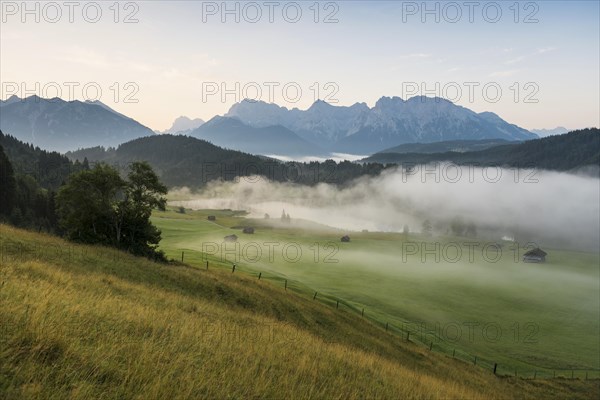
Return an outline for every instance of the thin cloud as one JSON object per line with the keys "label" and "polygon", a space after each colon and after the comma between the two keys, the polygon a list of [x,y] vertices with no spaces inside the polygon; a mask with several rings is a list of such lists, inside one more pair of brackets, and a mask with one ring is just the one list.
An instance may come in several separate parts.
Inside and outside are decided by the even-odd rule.
{"label": "thin cloud", "polygon": [[557,49],[556,47],[543,47],[545,48],[541,48],[536,51],[536,54],[542,54],[553,51]]}
{"label": "thin cloud", "polygon": [[547,47],[539,48],[534,52],[527,55],[523,55],[509,60],[505,62],[506,65],[510,65],[518,63],[524,60],[534,56],[543,54],[554,51],[558,48],[555,47],[549,46]]}

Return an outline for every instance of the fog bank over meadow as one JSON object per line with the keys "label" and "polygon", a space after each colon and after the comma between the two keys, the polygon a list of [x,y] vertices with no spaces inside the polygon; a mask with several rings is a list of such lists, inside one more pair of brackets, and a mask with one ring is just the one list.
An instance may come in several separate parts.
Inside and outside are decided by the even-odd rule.
{"label": "fog bank over meadow", "polygon": [[430,220],[436,234],[443,234],[448,231],[451,221],[459,217],[464,223],[474,223],[480,236],[497,240],[504,236],[511,236],[522,242],[534,241],[538,244],[598,251],[600,239],[600,179],[585,176],[547,171],[533,171],[493,168],[482,169],[472,167],[442,164],[418,168],[410,172],[400,169],[385,170],[379,177],[362,177],[344,187],[321,183],[311,187],[287,183],[272,182],[258,176],[241,178],[236,182],[211,181],[203,190],[193,193],[186,188],[171,190],[170,197],[177,200],[169,204],[194,209],[226,209],[247,210],[251,216],[261,218],[267,213],[273,218],[280,218],[283,209],[294,219],[304,219],[350,231],[402,231],[405,224],[413,231],[419,232],[424,220]]}

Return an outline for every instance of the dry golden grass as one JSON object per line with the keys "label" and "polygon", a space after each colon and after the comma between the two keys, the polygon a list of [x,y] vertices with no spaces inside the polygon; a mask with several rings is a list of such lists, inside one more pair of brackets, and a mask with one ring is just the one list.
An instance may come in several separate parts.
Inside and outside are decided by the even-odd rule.
{"label": "dry golden grass", "polygon": [[598,381],[536,380],[498,378],[489,372],[402,341],[398,338],[348,312],[334,309],[250,277],[218,270],[204,271],[181,265],[161,265],[106,249],[72,245],[58,239],[0,225],[1,260],[0,265],[0,399],[95,399],[288,398],[292,399],[411,398],[503,399],[512,398],[598,398]]}

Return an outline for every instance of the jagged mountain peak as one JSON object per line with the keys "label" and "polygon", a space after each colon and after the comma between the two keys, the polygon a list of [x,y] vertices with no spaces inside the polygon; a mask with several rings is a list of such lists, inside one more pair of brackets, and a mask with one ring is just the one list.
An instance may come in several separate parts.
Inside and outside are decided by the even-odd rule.
{"label": "jagged mountain peak", "polygon": [[432,142],[448,140],[469,140],[492,139],[519,140],[533,139],[537,136],[515,125],[508,123],[494,113],[478,113],[439,97],[416,96],[405,100],[396,96],[382,96],[371,109],[364,103],[356,103],[351,106],[339,106],[318,99],[307,110],[289,109],[264,102],[243,102],[233,106],[225,116],[237,118],[244,123],[254,127],[283,126],[310,142],[334,151],[362,154],[405,143],[418,142]]}
{"label": "jagged mountain peak", "polygon": [[6,100],[2,102],[6,104],[8,103],[11,103],[16,101],[20,101],[21,100],[17,95],[13,94]]}
{"label": "jagged mountain peak", "polygon": [[322,110],[331,109],[336,107],[323,100],[319,99],[318,99],[310,106],[308,110]]}

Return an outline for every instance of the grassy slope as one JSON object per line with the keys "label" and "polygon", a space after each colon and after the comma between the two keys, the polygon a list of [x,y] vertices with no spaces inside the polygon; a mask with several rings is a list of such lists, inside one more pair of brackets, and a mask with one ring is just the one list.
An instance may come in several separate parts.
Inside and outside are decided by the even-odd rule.
{"label": "grassy slope", "polygon": [[598,381],[562,380],[529,380],[495,377],[487,371],[404,342],[349,312],[337,310],[243,274],[232,274],[223,269],[200,270],[186,265],[161,265],[103,248],[72,245],[61,240],[0,225],[1,256],[0,281],[0,397],[8,399],[35,398],[70,398],[79,399],[130,398],[358,398],[524,398],[598,398]]}
{"label": "grassy slope", "polygon": [[[279,243],[273,262],[268,259],[268,250],[263,245],[261,261],[252,263],[240,256],[237,268],[254,273],[262,272],[266,276],[289,280],[289,286],[309,296],[317,290],[321,300],[335,306],[335,299],[342,299],[344,308],[359,310],[365,306],[367,316],[382,325],[388,322],[394,327],[426,332],[412,337],[427,344],[433,340],[437,349],[450,354],[456,349],[498,363],[503,373],[512,373],[516,370],[533,375],[535,370],[551,377],[554,369],[599,369],[600,346],[596,337],[600,328],[598,296],[600,289],[599,254],[579,253],[549,248],[549,262],[540,265],[515,262],[515,253],[507,243],[498,262],[485,262],[481,246],[474,254],[474,262],[468,262],[469,249],[462,247],[463,255],[459,263],[433,262],[422,263],[420,252],[403,260],[401,243],[407,240],[402,234],[370,233],[352,233],[352,243],[339,243],[340,232],[332,229],[321,231],[293,227],[262,228],[264,220],[245,221],[226,211],[188,211],[185,215],[169,212],[156,214],[154,221],[163,231],[162,247],[170,257],[178,258],[185,249],[185,260],[196,265],[202,264],[202,244],[209,242],[221,243],[223,236],[236,232],[240,238],[240,249],[250,242],[260,243],[272,242]],[[294,264],[281,258],[281,248],[287,243],[299,243],[303,250],[303,258]],[[325,257],[332,252],[322,246],[334,240],[340,249],[333,257],[338,263],[325,263]],[[244,235],[229,227],[246,224],[258,227],[255,235]],[[311,247],[314,241],[321,243],[320,253],[316,262]],[[418,243],[431,240],[411,235],[408,240]],[[442,242],[453,240],[464,242],[464,238],[437,238]],[[205,221],[208,214],[216,214],[217,222]],[[468,323],[478,323],[471,338]],[[225,257],[208,257],[211,263]],[[456,325],[460,330],[460,338],[456,340]]]}

